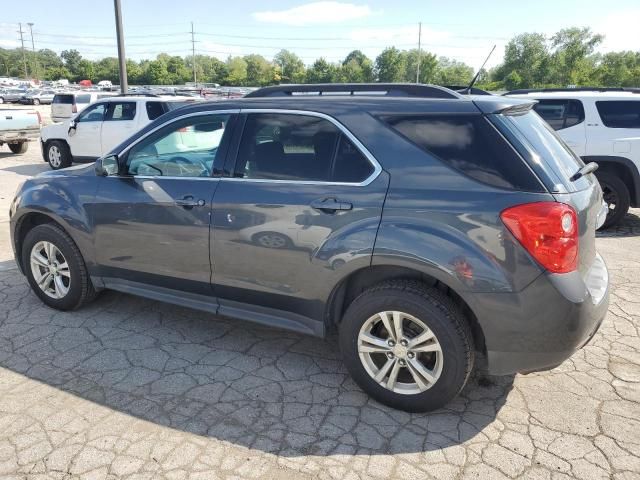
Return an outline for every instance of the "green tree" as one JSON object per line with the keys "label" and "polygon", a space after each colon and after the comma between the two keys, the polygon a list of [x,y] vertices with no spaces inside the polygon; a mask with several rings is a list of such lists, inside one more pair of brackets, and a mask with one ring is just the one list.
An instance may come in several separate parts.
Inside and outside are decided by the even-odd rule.
{"label": "green tree", "polygon": [[[512,88],[531,88],[543,86],[550,81],[551,74],[550,70],[551,64],[551,59],[549,49],[545,38],[542,34],[536,33],[523,33],[511,39],[505,48],[504,61],[494,74],[503,80],[514,72],[517,74],[519,85]],[[516,78],[512,77],[511,82]]]}
{"label": "green tree", "polygon": [[227,80],[227,84],[234,86],[238,86],[245,85],[247,80],[247,62],[241,57],[230,57],[227,62],[228,71]]}
{"label": "green tree", "polygon": [[64,63],[64,65],[70,73],[73,81],[77,81],[82,80],[81,76],[80,65],[82,58],[81,54],[75,49],[65,50],[60,55]]}
{"label": "green tree", "polygon": [[433,54],[423,51],[419,53],[417,49],[413,49],[403,53],[405,57],[405,66],[406,64],[404,81],[409,82],[414,82],[416,81],[418,65],[418,59],[420,59],[420,64],[419,83],[431,83],[435,82],[438,63],[437,57]]}
{"label": "green tree", "polygon": [[440,57],[438,60],[438,64],[435,75],[435,83],[442,85],[465,85],[471,82],[474,73],[473,69],[469,66],[462,62],[444,57]]}
{"label": "green tree", "polygon": [[246,81],[248,85],[255,86],[262,86],[269,85],[273,80],[273,67],[263,56],[256,54],[252,54],[244,56],[244,60],[247,65],[247,77]]}
{"label": "green tree", "polygon": [[98,82],[104,80],[108,80],[115,84],[119,84],[119,60],[115,57],[106,57],[96,62],[94,70],[93,81]]}
{"label": "green tree", "polygon": [[554,83],[558,83],[565,86],[572,85],[586,84],[590,81],[595,65],[593,59],[589,58],[599,44],[603,41],[604,37],[598,34],[594,34],[589,28],[575,28],[562,29],[551,38],[551,45],[554,50],[553,57],[553,65],[556,71],[555,74]]}
{"label": "green tree", "polygon": [[282,50],[274,56],[274,63],[279,66],[281,81],[284,83],[302,83],[305,79],[305,66],[301,59],[295,54],[287,50]]}
{"label": "green tree", "polygon": [[386,48],[375,60],[375,69],[377,76],[378,82],[402,82],[406,77],[406,60],[404,55],[395,47]]}
{"label": "green tree", "polygon": [[336,66],[331,64],[321,57],[313,63],[313,65],[306,71],[306,79],[307,83],[330,83],[334,81],[337,75],[337,70]]}
{"label": "green tree", "polygon": [[594,73],[594,79],[597,84],[603,86],[616,87],[620,86],[627,87],[640,86],[640,52],[624,51],[622,52],[610,52],[598,57],[596,69]]}
{"label": "green tree", "polygon": [[352,82],[374,82],[374,73],[373,62],[363,53],[359,50],[354,50],[347,55],[343,61],[340,75],[341,81]]}

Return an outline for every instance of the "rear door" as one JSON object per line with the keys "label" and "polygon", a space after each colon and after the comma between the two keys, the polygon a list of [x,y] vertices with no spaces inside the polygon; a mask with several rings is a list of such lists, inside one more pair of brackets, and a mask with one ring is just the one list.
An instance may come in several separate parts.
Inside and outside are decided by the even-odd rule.
{"label": "rear door", "polygon": [[595,101],[593,106],[594,110],[594,118],[600,118],[599,124],[589,127],[589,142],[588,149],[590,155],[617,156],[632,158],[637,158],[640,154],[638,138],[640,134],[640,100],[605,99]]}
{"label": "rear door", "polygon": [[583,104],[580,100],[570,99],[539,99],[537,104],[533,108],[558,134],[564,141],[576,154],[581,157],[585,155],[587,139],[586,134],[585,112]]}
{"label": "rear door", "polygon": [[332,118],[319,114],[273,111],[246,111],[245,121],[232,176],[222,179],[214,197],[212,242],[213,282],[222,313],[239,309],[260,311],[265,307],[313,318],[321,319],[327,292],[347,270],[369,265],[377,229],[388,184],[388,176],[358,141]]}
{"label": "rear door", "polygon": [[136,101],[126,101],[113,101],[108,103],[109,106],[106,113],[101,135],[101,148],[102,154],[106,154],[115,147],[134,134],[137,130],[137,117],[146,112],[138,112]]}

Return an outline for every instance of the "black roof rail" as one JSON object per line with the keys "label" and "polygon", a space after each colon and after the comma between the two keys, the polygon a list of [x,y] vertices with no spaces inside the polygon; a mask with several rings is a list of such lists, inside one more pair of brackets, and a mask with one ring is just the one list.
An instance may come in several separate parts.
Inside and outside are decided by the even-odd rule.
{"label": "black roof rail", "polygon": [[448,89],[453,90],[463,95],[492,95],[491,93],[476,87],[472,87],[469,90],[468,86],[456,85],[443,85],[443,87]]}
{"label": "black roof rail", "polygon": [[529,89],[518,89],[506,92],[502,95],[505,95],[535,93],[556,92],[621,92],[640,93],[640,88],[620,87],[578,87],[574,88],[551,88]]}
{"label": "black roof rail", "polygon": [[353,95],[357,93],[380,93],[388,96],[403,97],[443,98],[452,99],[461,98],[458,93],[440,86],[419,84],[395,83],[338,83],[334,84],[297,84],[270,86],[258,89],[245,95],[245,98],[281,97],[291,96],[295,94],[316,94],[320,96],[326,93],[333,94],[344,94]]}

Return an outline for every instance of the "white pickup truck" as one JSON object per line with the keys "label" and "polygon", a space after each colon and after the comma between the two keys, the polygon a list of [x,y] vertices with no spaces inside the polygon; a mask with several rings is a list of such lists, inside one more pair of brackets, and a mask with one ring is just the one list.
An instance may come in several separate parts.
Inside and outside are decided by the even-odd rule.
{"label": "white pickup truck", "polygon": [[74,162],[86,162],[95,160],[105,154],[164,113],[176,109],[196,100],[188,97],[164,96],[117,96],[101,99],[91,104],[71,119],[44,127],[40,136],[43,157],[53,170],[70,166]]}
{"label": "white pickup truck", "polygon": [[40,133],[41,121],[41,116],[36,110],[14,109],[0,109],[0,146],[7,144],[10,150],[15,154],[23,154],[28,150],[28,140],[37,139]]}

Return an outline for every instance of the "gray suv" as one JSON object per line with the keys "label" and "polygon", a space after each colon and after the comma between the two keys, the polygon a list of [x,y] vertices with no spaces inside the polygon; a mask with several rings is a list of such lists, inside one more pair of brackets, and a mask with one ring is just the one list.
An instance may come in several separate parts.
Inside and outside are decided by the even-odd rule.
{"label": "gray suv", "polygon": [[592,339],[608,307],[608,272],[595,247],[595,231],[606,215],[600,187],[592,173],[597,165],[582,163],[532,109],[534,102],[495,96],[463,96],[446,88],[423,85],[306,85],[267,87],[234,101],[193,104],[165,114],[92,165],[47,172],[23,183],[11,206],[11,234],[17,262],[36,295],[49,306],[65,311],[79,308],[107,288],[234,318],[320,336],[336,328],[345,365],[361,388],[382,403],[409,411],[425,411],[443,406],[464,388],[478,352],[487,357],[489,372],[496,375],[549,369],[558,365]]}

